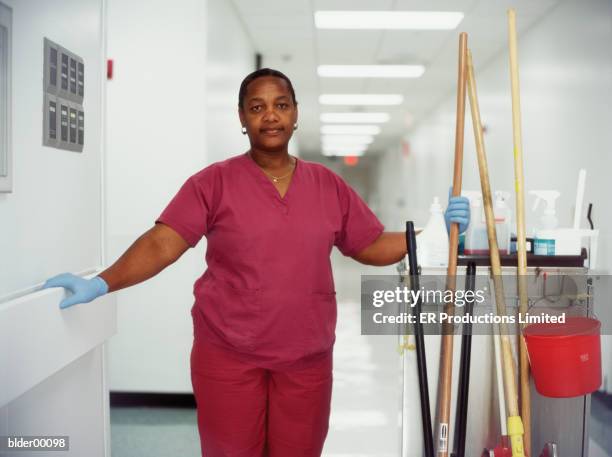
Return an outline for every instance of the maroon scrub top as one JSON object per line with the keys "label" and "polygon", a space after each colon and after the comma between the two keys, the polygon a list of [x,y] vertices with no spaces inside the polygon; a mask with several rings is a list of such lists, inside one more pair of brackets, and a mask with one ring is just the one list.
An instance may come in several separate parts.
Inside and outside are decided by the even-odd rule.
{"label": "maroon scrub top", "polygon": [[330,257],[332,247],[336,246],[346,256],[353,256],[376,240],[385,228],[355,191],[337,175],[322,165],[298,159],[288,190],[282,199],[271,181],[247,153],[210,165],[188,178],[157,220],[169,226],[179,233],[191,247],[195,247],[203,235],[207,237],[206,270],[193,286],[195,302],[192,308],[194,336],[231,350],[258,366],[269,368],[300,365],[300,361],[315,359],[331,350],[335,340],[336,302]]}

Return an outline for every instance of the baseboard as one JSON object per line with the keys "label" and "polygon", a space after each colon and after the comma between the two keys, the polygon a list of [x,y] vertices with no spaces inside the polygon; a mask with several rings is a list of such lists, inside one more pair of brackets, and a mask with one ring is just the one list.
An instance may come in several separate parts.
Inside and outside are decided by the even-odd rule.
{"label": "baseboard", "polygon": [[196,406],[194,395],[185,393],[159,393],[137,392],[116,392],[110,391],[110,407],[148,407],[171,408],[195,408]]}

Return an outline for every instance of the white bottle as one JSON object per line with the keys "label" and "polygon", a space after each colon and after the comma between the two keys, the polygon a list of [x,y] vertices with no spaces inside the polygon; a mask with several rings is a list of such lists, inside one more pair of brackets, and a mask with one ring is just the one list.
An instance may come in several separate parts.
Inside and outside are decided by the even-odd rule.
{"label": "white bottle", "polygon": [[556,215],[556,199],[560,196],[560,192],[553,190],[548,191],[540,190],[529,191],[529,194],[537,196],[532,210],[536,211],[541,200],[546,201],[546,207],[543,214],[540,219],[539,225],[536,229],[543,230],[551,230],[557,228],[558,222]]}
{"label": "white bottle", "polygon": [[417,237],[417,255],[421,266],[426,267],[442,267],[448,265],[449,248],[449,241],[442,208],[438,197],[434,197],[434,200],[430,207],[430,217],[424,229]]}
{"label": "white bottle", "polygon": [[462,195],[466,196],[470,202],[470,219],[468,227],[465,234],[465,240],[464,251],[465,255],[477,255],[488,254],[488,242],[487,233],[483,210],[482,197],[481,193],[476,191],[462,191]]}
{"label": "white bottle", "polygon": [[501,255],[506,255],[510,254],[511,225],[510,226],[511,212],[505,200],[509,197],[509,193],[504,191],[495,191],[494,214],[498,248]]}
{"label": "white bottle", "polygon": [[534,248],[535,255],[555,255],[556,251],[555,247],[556,229],[558,224],[558,220],[556,216],[556,199],[560,196],[560,192],[553,190],[535,190],[528,193],[537,197],[532,210],[536,211],[541,200],[546,201],[546,207],[537,227],[535,231]]}

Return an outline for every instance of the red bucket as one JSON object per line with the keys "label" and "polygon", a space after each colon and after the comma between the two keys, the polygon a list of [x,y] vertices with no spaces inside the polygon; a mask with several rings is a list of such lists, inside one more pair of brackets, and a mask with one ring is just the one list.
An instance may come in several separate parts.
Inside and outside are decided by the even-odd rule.
{"label": "red bucket", "polygon": [[601,324],[598,320],[584,317],[567,317],[565,323],[552,323],[533,324],[526,326],[523,331],[528,351],[531,369],[537,391],[542,395],[549,397],[563,398],[580,396],[595,392],[600,386],[602,381],[600,332]]}

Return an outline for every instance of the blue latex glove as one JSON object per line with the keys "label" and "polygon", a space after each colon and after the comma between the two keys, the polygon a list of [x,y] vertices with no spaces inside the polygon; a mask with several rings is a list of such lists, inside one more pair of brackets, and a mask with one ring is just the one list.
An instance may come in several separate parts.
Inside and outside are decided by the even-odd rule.
{"label": "blue latex glove", "polygon": [[102,295],[108,293],[108,285],[101,277],[97,276],[91,279],[85,279],[70,273],[62,273],[47,280],[44,284],[41,289],[53,287],[63,287],[73,293],[61,301],[59,305],[61,309],[80,303],[87,303]]}
{"label": "blue latex glove", "polygon": [[450,235],[450,227],[451,223],[459,223],[459,233],[464,233],[469,224],[470,218],[470,207],[468,198],[460,196],[456,197],[452,197],[452,187],[449,191],[449,200],[447,208],[444,215],[446,224],[447,231]]}

